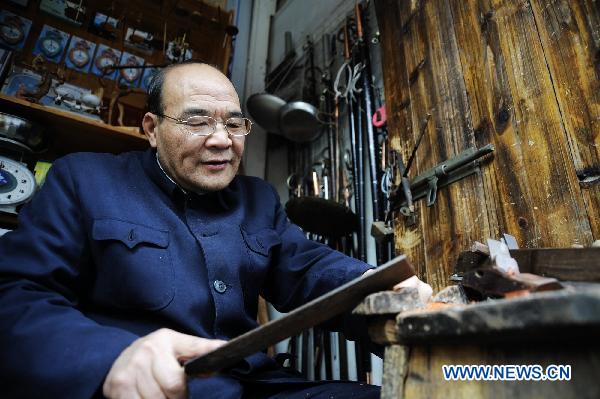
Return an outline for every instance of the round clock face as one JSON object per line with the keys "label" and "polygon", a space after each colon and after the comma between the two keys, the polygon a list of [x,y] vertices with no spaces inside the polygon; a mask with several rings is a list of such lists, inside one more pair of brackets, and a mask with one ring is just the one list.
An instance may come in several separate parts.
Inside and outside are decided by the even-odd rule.
{"label": "round clock face", "polygon": [[0,205],[17,205],[27,201],[33,196],[36,186],[35,178],[31,171],[24,165],[12,159],[0,156]]}
{"label": "round clock face", "polygon": [[112,68],[107,68],[116,65],[116,61],[114,56],[112,54],[108,53],[97,58],[96,63],[96,67],[101,71],[106,74],[111,74],[113,70]]}
{"label": "round clock face", "polygon": [[19,27],[13,24],[7,23],[3,23],[0,30],[0,34],[3,40],[7,43],[12,45],[21,42],[24,36],[23,30]]}
{"label": "round clock face", "polygon": [[73,64],[80,68],[84,66],[89,62],[90,58],[88,53],[87,50],[75,47],[75,48],[71,49],[69,53],[69,58]]}
{"label": "round clock face", "polygon": [[49,57],[53,57],[59,54],[61,50],[62,47],[60,41],[54,38],[47,38],[42,41],[41,46],[41,50]]}
{"label": "round clock face", "polygon": [[127,68],[123,69],[122,69],[120,73],[123,78],[124,79],[129,82],[134,82],[139,76],[141,72],[141,69]]}

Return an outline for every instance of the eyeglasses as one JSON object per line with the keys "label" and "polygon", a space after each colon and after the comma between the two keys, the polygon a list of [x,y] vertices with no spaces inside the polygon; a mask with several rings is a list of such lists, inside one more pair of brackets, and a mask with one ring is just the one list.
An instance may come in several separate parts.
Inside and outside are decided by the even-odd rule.
{"label": "eyeglasses", "polygon": [[[179,125],[191,135],[200,136],[208,136],[214,133],[219,122],[214,118],[202,115],[194,116],[184,120],[161,114],[156,114],[157,116],[167,118]],[[249,119],[242,117],[232,117],[223,122],[222,122],[229,135],[235,137],[240,137],[248,135],[251,130],[252,123]]]}

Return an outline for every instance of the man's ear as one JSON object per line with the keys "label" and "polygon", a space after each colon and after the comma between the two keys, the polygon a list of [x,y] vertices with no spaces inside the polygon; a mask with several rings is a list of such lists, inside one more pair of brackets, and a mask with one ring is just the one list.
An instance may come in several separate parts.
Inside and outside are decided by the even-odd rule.
{"label": "man's ear", "polygon": [[144,132],[148,137],[151,147],[156,148],[157,144],[156,140],[156,136],[157,124],[153,114],[148,112],[143,117],[142,125]]}

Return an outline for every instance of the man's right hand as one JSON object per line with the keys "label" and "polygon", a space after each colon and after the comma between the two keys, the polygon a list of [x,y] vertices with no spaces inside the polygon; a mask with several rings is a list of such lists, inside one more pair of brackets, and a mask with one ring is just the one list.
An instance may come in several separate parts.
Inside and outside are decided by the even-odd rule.
{"label": "man's right hand", "polygon": [[167,329],[160,329],[146,336],[139,338],[123,351],[113,364],[105,380],[103,387],[103,395],[111,399],[124,398],[186,398],[187,390],[186,377],[181,362],[214,350],[225,343],[225,341],[201,338],[180,333]]}

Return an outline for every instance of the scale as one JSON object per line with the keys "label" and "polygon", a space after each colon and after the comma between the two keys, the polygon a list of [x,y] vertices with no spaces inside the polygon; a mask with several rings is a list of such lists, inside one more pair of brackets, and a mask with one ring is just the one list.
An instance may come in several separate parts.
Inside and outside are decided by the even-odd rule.
{"label": "scale", "polygon": [[4,156],[0,156],[0,211],[10,213],[17,214],[16,207],[30,200],[36,191],[36,181],[33,173],[29,170],[25,164],[10,158]]}
{"label": "scale", "polygon": [[25,153],[30,154],[44,150],[45,143],[42,125],[15,115],[0,112],[0,154],[0,212],[17,214],[17,206],[21,205],[30,200],[36,192],[37,185],[35,177],[23,160]]}

